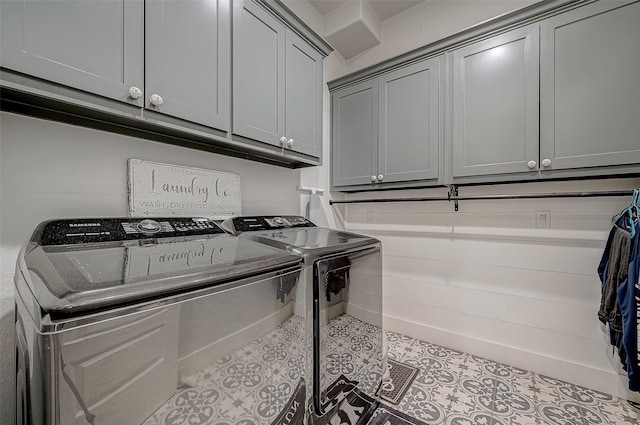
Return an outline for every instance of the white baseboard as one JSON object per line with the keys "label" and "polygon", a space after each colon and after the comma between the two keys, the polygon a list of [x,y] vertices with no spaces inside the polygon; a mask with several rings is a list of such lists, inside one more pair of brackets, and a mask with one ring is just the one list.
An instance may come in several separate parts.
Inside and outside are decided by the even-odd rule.
{"label": "white baseboard", "polygon": [[[335,318],[344,314],[345,312],[345,301],[341,301],[335,304],[334,304],[327,307],[327,311],[326,313],[328,317],[328,320],[331,320]],[[322,323],[326,323],[328,321],[324,319]]]}
{"label": "white baseboard", "polygon": [[379,310],[373,310],[362,307],[357,305],[353,303],[348,303],[346,307],[346,313],[351,316],[363,322],[379,327],[383,324],[380,323],[381,319],[381,315]]}
{"label": "white baseboard", "polygon": [[399,333],[453,349],[476,355],[524,369],[573,383],[632,401],[640,402],[640,394],[628,391],[626,377],[615,372],[600,369],[537,353],[526,351],[515,347],[507,346],[465,335],[455,333],[395,317],[384,315],[384,329]]}

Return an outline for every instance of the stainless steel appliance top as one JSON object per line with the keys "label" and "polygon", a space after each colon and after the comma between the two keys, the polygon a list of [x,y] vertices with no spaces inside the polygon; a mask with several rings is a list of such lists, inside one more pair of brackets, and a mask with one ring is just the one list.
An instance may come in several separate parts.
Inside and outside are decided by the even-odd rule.
{"label": "stainless steel appliance top", "polygon": [[318,227],[306,218],[298,216],[247,216],[230,218],[224,221],[221,226],[225,230],[233,234],[271,246],[279,248],[291,253],[315,258],[339,252],[380,244],[379,240],[371,237],[327,228]]}
{"label": "stainless steel appliance top", "polygon": [[171,295],[187,290],[214,286],[276,270],[299,266],[300,258],[277,249],[224,233],[214,222],[204,218],[126,218],[72,219],[48,221],[40,224],[20,253],[16,281],[19,291],[25,289],[20,287],[19,276],[27,286],[44,314],[68,316]]}

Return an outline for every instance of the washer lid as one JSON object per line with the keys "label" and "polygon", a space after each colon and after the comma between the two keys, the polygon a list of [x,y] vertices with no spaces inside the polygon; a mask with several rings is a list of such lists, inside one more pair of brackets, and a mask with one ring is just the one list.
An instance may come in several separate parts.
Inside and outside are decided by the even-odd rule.
{"label": "washer lid", "polygon": [[[52,225],[68,229],[71,220],[58,221],[41,224],[22,251],[18,263],[26,282],[41,308],[48,313],[68,314],[95,309],[102,309],[139,300],[148,300],[198,288],[217,285],[275,270],[284,269],[300,264],[300,258],[274,248],[226,234],[214,229],[208,234],[199,229],[196,235],[172,236],[150,238],[146,235],[140,235],[135,239],[131,237],[127,240],[113,240],[56,245],[52,244],[42,245],[47,239],[46,227]],[[92,220],[92,224],[98,223],[105,224],[98,220]]]}

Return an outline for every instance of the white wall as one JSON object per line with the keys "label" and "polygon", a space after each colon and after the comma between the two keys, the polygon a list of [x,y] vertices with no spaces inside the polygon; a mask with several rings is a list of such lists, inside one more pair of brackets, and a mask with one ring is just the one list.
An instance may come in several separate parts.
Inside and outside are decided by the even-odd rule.
{"label": "white wall", "polygon": [[[350,204],[346,209],[346,228],[355,232],[369,234],[382,240],[384,257],[384,302],[385,327],[391,330],[628,398],[639,398],[626,390],[626,375],[618,365],[617,355],[613,356],[607,335],[597,318],[600,296],[600,282],[595,272],[611,225],[611,216],[628,204],[629,198],[584,198],[578,199],[503,200],[499,201],[460,201],[460,211],[456,213],[450,203],[378,203]],[[541,183],[484,187],[460,188],[461,194],[545,192],[615,190],[640,186],[640,179]],[[353,194],[349,198],[446,195],[446,188],[379,194]],[[550,211],[551,229],[535,228],[535,211]],[[373,224],[366,219],[373,213]]]}
{"label": "white wall", "polygon": [[[446,203],[376,203],[326,207],[336,225],[378,237],[383,241],[385,326],[392,330],[632,399],[639,397],[626,390],[626,377],[618,364],[596,315],[599,304],[599,282],[595,272],[612,218],[629,200],[617,198],[586,198],[467,202],[461,202],[461,212],[453,212],[453,206]],[[325,63],[325,78],[329,81],[450,35],[488,19],[534,3],[530,1],[432,1],[411,9],[383,23],[383,43],[346,61],[334,52]],[[544,183],[464,188],[461,193],[514,193],[549,191],[615,190],[640,186],[640,179]],[[301,171],[301,180],[307,185],[328,188],[330,184],[329,160],[321,167]],[[446,195],[446,188],[354,194],[350,198]],[[535,210],[551,211],[551,228],[546,230],[534,228]],[[325,104],[325,158],[329,158],[329,105]],[[373,212],[375,223],[367,223],[367,212]],[[344,198],[344,194],[332,192],[330,198]]]}
{"label": "white wall", "polygon": [[243,214],[297,214],[299,210],[299,196],[295,189],[300,180],[298,171],[169,145],[165,144],[7,113],[0,113],[0,359],[0,425],[13,424],[14,397],[13,314],[13,275],[18,248],[31,234],[37,224],[46,219],[59,217],[104,216],[127,216],[127,158],[134,158],[239,173],[241,177]]}
{"label": "white wall", "polygon": [[347,60],[347,72],[352,72],[405,52],[418,48],[454,34],[462,30],[494,17],[513,11],[537,2],[538,0],[500,0],[496,1],[474,0],[436,0],[425,2],[387,20],[382,23],[382,31],[381,44]]}

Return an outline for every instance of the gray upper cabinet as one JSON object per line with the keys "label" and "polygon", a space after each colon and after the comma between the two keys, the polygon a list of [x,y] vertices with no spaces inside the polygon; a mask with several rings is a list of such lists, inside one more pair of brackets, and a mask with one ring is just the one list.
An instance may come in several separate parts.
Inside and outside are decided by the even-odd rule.
{"label": "gray upper cabinet", "polygon": [[538,24],[533,24],[454,50],[451,56],[453,72],[452,85],[452,150],[453,162],[452,173],[454,181],[459,177],[528,172],[535,175],[538,169],[539,115]]}
{"label": "gray upper cabinet", "polygon": [[0,2],[2,10],[2,67],[57,83],[221,130],[229,129],[230,11],[226,1],[214,0],[207,2],[170,0],[55,1],[10,0]]}
{"label": "gray upper cabinet", "polygon": [[274,145],[280,145],[280,138],[284,136],[285,115],[284,104],[286,28],[281,22],[251,0],[234,1],[233,52],[233,133]]}
{"label": "gray upper cabinet", "polygon": [[442,57],[438,56],[385,73],[377,77],[332,92],[332,147],[333,187],[353,186],[355,190],[378,187],[392,187],[394,183],[409,182],[424,184],[438,182],[441,146],[441,79]]}
{"label": "gray upper cabinet", "polygon": [[[221,130],[229,130],[230,89],[230,12],[227,0],[213,0],[204,2],[176,0],[154,0],[146,2],[145,15],[145,98],[144,106],[152,110]],[[152,101],[153,95],[160,96],[162,103],[156,106]]]}
{"label": "gray upper cabinet", "polygon": [[601,1],[553,17],[541,22],[541,136],[540,151],[544,173],[553,174],[553,170],[640,163],[640,64],[640,3],[626,4],[620,1]]}
{"label": "gray upper cabinet", "polygon": [[1,0],[0,5],[0,65],[5,68],[109,98],[142,105],[142,97],[135,101],[128,96],[130,87],[143,88],[144,50],[144,2],[133,0],[88,1],[53,1]]}
{"label": "gray upper cabinet", "polygon": [[320,157],[322,150],[322,131],[323,95],[322,91],[323,59],[322,55],[299,36],[289,29],[286,30],[286,59],[285,74],[286,78],[285,91],[285,135],[291,143],[290,149],[312,156]]}
{"label": "gray upper cabinet", "polygon": [[251,0],[234,2],[233,53],[233,130],[234,134],[316,157],[321,156],[322,88],[322,55],[310,44],[284,25],[280,20]]}
{"label": "gray upper cabinet", "polygon": [[376,181],[377,177],[378,109],[378,80],[372,79],[332,92],[332,164],[333,186],[366,185]]}
{"label": "gray upper cabinet", "polygon": [[[541,2],[456,35],[329,82],[332,98],[333,187],[344,191],[425,186],[436,184],[467,184],[595,177],[640,173],[640,85],[636,81],[640,73],[640,1],[614,0]],[[428,60],[422,58],[446,57],[446,68]]]}
{"label": "gray upper cabinet", "polygon": [[119,0],[97,1],[65,0],[0,0],[0,108],[20,113],[34,113],[48,118],[191,146],[279,165],[296,167],[320,164],[322,155],[323,60],[333,49],[279,0]]}
{"label": "gray upper cabinet", "polygon": [[437,179],[439,175],[440,129],[440,101],[442,100],[440,87],[441,57],[437,57],[384,74],[379,77],[379,147],[377,181],[383,183],[417,180]]}

